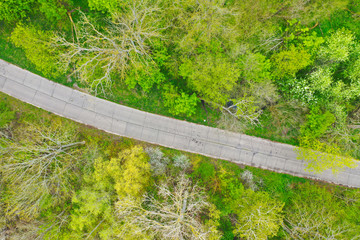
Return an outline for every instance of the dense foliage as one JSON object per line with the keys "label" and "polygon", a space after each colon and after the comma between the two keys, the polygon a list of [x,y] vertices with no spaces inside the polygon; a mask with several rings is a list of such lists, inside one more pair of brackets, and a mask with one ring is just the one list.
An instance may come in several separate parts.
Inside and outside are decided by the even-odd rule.
{"label": "dense foliage", "polygon": [[[11,36],[6,41],[4,57],[19,63],[20,58],[14,60],[12,48],[17,47],[23,49],[27,59],[44,76],[80,86],[101,96],[150,111],[240,131],[299,145],[300,156],[310,162],[308,168],[319,172],[329,168],[340,169],[360,156],[357,146],[359,142],[360,90],[359,25],[359,4],[354,0],[311,1],[293,0],[280,1],[270,0],[263,1],[195,0],[176,1],[160,0],[113,1],[84,0],[75,2],[51,0],[12,1],[2,0],[0,4],[3,33]],[[318,130],[327,129],[320,136],[308,138],[310,132],[304,129],[309,127],[315,131],[307,119],[332,116]],[[321,159],[314,158],[311,151],[322,151],[326,153]],[[331,159],[330,155],[335,153],[343,156],[342,160]]]}
{"label": "dense foliage", "polygon": [[9,116],[0,129],[0,184],[0,237],[7,239],[270,239],[355,239],[359,237],[360,191],[356,189],[349,189],[249,167],[239,166],[235,164],[169,149],[155,147],[151,145],[107,134],[55,116],[0,94],[1,106],[0,114]]}
{"label": "dense foliage", "polygon": [[[296,145],[299,158],[307,160],[309,171],[320,172],[330,168],[334,173],[346,167],[353,167],[360,156],[360,3],[356,0],[131,0],[0,0],[0,57],[56,81],[85,90],[113,101],[148,111],[250,134]],[[360,191],[341,188],[250,168],[243,169],[231,164],[145,145],[121,138],[116,139],[39,111],[26,113],[24,105],[1,97],[0,109],[0,238],[23,239],[205,239],[359,239]]]}

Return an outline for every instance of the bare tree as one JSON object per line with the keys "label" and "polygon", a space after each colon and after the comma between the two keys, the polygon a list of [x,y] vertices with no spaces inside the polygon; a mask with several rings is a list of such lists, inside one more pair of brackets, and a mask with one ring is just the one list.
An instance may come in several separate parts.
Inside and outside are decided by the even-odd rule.
{"label": "bare tree", "polygon": [[[155,197],[147,194],[140,203],[129,197],[119,200],[117,204],[118,217],[124,221],[123,229],[125,231],[129,229],[135,229],[134,235],[138,233],[135,231],[146,232],[161,239],[218,239],[219,235],[216,229],[216,223],[212,226],[208,226],[202,223],[200,219],[200,214],[210,209],[210,205],[207,201],[205,196],[201,190],[197,185],[192,185],[191,181],[182,173],[175,181],[167,182],[157,187],[159,196]],[[132,227],[137,225],[137,228]]]}
{"label": "bare tree", "polygon": [[227,106],[218,105],[222,111],[237,119],[241,120],[241,119],[253,125],[255,125],[259,124],[259,118],[262,114],[262,110],[257,106],[253,98],[251,96],[249,97],[245,97],[231,101]]}
{"label": "bare tree", "polygon": [[156,16],[162,12],[159,8],[141,1],[133,4],[124,14],[114,13],[111,20],[107,20],[107,24],[105,28],[100,28],[90,21],[84,13],[80,12],[81,18],[78,23],[76,34],[76,42],[70,42],[65,37],[59,36],[54,39],[54,45],[65,50],[61,57],[62,66],[67,70],[70,66],[75,68],[73,74],[79,74],[80,79],[90,84],[91,87],[96,93],[99,88],[104,92],[104,87],[109,87],[112,83],[112,75],[118,72],[123,79],[128,69],[139,64],[145,64],[149,58],[149,46],[153,38],[159,38],[161,29],[158,25]]}
{"label": "bare tree", "polygon": [[288,217],[284,219],[283,227],[288,234],[289,240],[294,238],[299,239],[341,239],[344,233],[348,232],[351,229],[345,224],[340,224],[336,223],[335,217],[330,213],[328,211],[327,206],[318,206],[318,208],[312,209],[305,209],[301,206],[295,204],[294,209],[295,211]]}
{"label": "bare tree", "polygon": [[75,129],[66,129],[55,121],[50,124],[45,124],[41,127],[29,124],[19,129],[17,134],[21,134],[18,140],[16,137],[9,146],[8,152],[3,156],[0,173],[8,188],[9,199],[6,203],[7,207],[7,215],[18,215],[25,219],[37,217],[40,205],[45,198],[51,196],[53,204],[58,204],[71,195],[72,191],[72,184],[76,175],[74,171],[79,153],[78,147],[86,142],[76,142],[76,138]]}

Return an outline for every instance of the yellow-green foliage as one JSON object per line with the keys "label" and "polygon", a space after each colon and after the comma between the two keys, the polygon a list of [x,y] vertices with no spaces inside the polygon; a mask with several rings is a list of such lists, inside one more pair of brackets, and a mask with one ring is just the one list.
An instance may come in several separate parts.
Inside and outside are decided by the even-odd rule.
{"label": "yellow-green foliage", "polygon": [[313,108],[307,116],[307,120],[301,128],[301,135],[299,138],[300,147],[296,148],[296,150],[298,159],[304,160],[308,163],[307,170],[315,172],[321,172],[327,169],[331,169],[335,173],[342,169],[344,167],[355,167],[355,160],[343,153],[343,151],[334,143],[327,143],[321,139],[325,134],[330,126],[335,123],[335,116],[329,112],[322,113],[318,108]]}
{"label": "yellow-green foliage", "polygon": [[51,40],[54,36],[51,31],[45,31],[39,30],[32,26],[31,25],[27,26],[20,24],[19,23],[12,33],[10,39],[14,45],[23,49],[27,58],[35,65],[37,70],[41,71],[45,76],[50,77],[58,77],[61,73],[57,65],[58,61],[58,50],[54,50],[56,49],[51,46]]}
{"label": "yellow-green foliage", "polygon": [[113,158],[109,161],[103,161],[103,159],[97,159],[95,163],[95,178],[99,181],[110,178],[114,181],[115,185],[115,189],[119,197],[131,196],[137,198],[141,197],[150,181],[150,165],[148,161],[148,157],[141,146],[136,146],[132,148],[124,150],[119,153],[118,157]]}
{"label": "yellow-green foliage", "polygon": [[[310,183],[307,183],[296,186],[293,190],[293,195],[286,207],[286,214],[284,223],[284,227],[288,227],[287,233],[291,234],[289,239],[354,239],[357,234],[353,232],[356,231],[356,227],[346,220],[346,214],[345,210],[349,210],[349,205],[353,205],[350,203],[346,208],[341,202],[342,198],[346,196],[335,196],[334,192],[327,188],[318,186]],[[356,196],[354,196],[353,200],[356,200]]]}
{"label": "yellow-green foliage", "polygon": [[293,77],[294,77],[297,72],[302,69],[311,64],[311,55],[305,50],[300,48],[296,48],[296,47],[292,45],[288,50],[282,51],[273,55],[272,60],[274,68],[274,74],[277,78],[281,78],[286,76]]}
{"label": "yellow-green foliage", "polygon": [[283,215],[282,210],[284,206],[284,203],[271,198],[267,192],[255,192],[251,189],[247,189],[244,193],[242,197],[232,203],[232,209],[234,214],[236,214],[236,225],[234,230],[234,234],[242,238],[247,239],[268,239],[268,237],[275,236],[283,222]]}
{"label": "yellow-green foliage", "polygon": [[195,113],[197,104],[199,100],[196,95],[197,94],[192,94],[191,96],[183,92],[180,94],[177,88],[170,84],[163,84],[162,89],[163,87],[162,94],[163,99],[163,103],[169,110],[169,112],[175,115],[185,115],[190,116],[194,114]]}
{"label": "yellow-green foliage", "polygon": [[219,104],[225,104],[229,97],[229,93],[234,87],[240,75],[238,68],[232,63],[228,60],[220,55],[203,54],[192,60],[188,59],[184,60],[184,63],[180,67],[180,75],[186,79],[188,83],[195,91],[199,93],[200,97],[208,101],[213,102]]}
{"label": "yellow-green foliage", "polygon": [[72,202],[75,206],[71,215],[71,220],[69,226],[72,231],[68,234],[74,239],[78,239],[82,238],[83,234],[92,232],[92,236],[100,236],[100,239],[111,239],[119,233],[118,220],[114,215],[113,196],[112,192],[105,191],[98,186],[94,185],[83,189],[73,197]]}
{"label": "yellow-green foliage", "polygon": [[298,159],[304,160],[308,163],[306,168],[307,170],[319,173],[327,169],[332,169],[332,173],[337,173],[346,166],[352,168],[356,167],[356,161],[352,158],[343,154],[341,150],[337,145],[325,143],[318,140],[305,137],[300,139],[300,143],[301,147],[295,148],[298,155]]}

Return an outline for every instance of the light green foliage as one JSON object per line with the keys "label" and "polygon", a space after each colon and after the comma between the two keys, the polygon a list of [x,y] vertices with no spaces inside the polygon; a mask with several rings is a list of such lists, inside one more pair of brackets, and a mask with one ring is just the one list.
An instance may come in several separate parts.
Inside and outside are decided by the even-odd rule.
{"label": "light green foliage", "polygon": [[327,68],[327,69],[320,68],[315,71],[311,73],[309,78],[308,79],[310,82],[312,90],[313,88],[316,92],[316,90],[323,94],[326,93],[333,81],[332,77],[332,73],[330,69]]}
{"label": "light green foliage", "polygon": [[354,34],[347,30],[343,29],[339,29],[328,37],[326,39],[325,46],[321,47],[319,51],[319,57],[322,61],[332,63],[343,62],[347,60],[348,60],[350,53],[355,42],[354,41]]}
{"label": "light green foliage", "polygon": [[346,68],[345,75],[353,82],[360,82],[360,58],[359,58],[355,60],[357,61],[352,62],[348,68],[347,70]]}
{"label": "light green foliage", "polygon": [[147,59],[143,64],[138,64],[133,66],[129,71],[125,79],[125,83],[127,84],[130,89],[135,88],[137,85],[141,87],[143,91],[148,92],[154,85],[158,86],[164,84],[165,80],[166,80],[164,75],[161,71],[161,67],[166,66],[169,56],[167,52],[167,49],[163,42],[157,39],[151,42],[151,59]]}
{"label": "light green foliage", "polygon": [[241,72],[241,76],[249,82],[262,82],[271,79],[271,75],[270,71],[271,65],[270,60],[269,60],[263,55],[259,53],[250,53],[246,55],[245,55],[240,59],[239,63]]}
{"label": "light green foliage", "polygon": [[285,226],[286,226],[291,234],[290,237],[295,238],[293,237],[304,239],[351,239],[351,236],[347,235],[347,233],[351,228],[344,219],[345,213],[338,201],[326,188],[307,183],[298,186],[293,196],[292,196],[290,204],[286,206]]}
{"label": "light green foliage", "polygon": [[193,59],[185,59],[183,63],[180,67],[180,75],[186,79],[190,87],[200,95],[200,97],[207,101],[222,105],[226,103],[230,96],[230,92],[234,87],[240,75],[240,73],[236,65],[220,54],[216,55],[206,54],[202,54]]}
{"label": "light green foliage", "polygon": [[301,42],[301,43],[306,50],[312,55],[316,55],[320,47],[325,41],[323,37],[321,37],[317,36],[316,32],[312,32],[310,33],[305,35],[301,35],[298,37]]}
{"label": "light green foliage", "polygon": [[113,204],[114,197],[110,192],[104,191],[104,189],[97,187],[100,185],[91,180],[90,181],[93,185],[82,189],[82,190],[73,197],[72,202],[74,205],[73,212],[71,215],[71,220],[69,226],[71,230],[70,236],[73,238],[84,238],[84,236],[95,238],[100,235],[100,239],[111,239],[118,234],[118,221],[114,215],[115,210]]}
{"label": "light green foliage", "polygon": [[175,115],[182,115],[191,116],[195,113],[197,104],[198,104],[199,100],[195,94],[189,95],[183,92],[179,93],[178,92],[177,88],[170,84],[164,84],[162,87],[162,95],[164,100],[163,104],[167,107],[169,112]]}
{"label": "light green foliage", "polygon": [[287,18],[299,19],[306,25],[328,18],[332,14],[338,10],[346,8],[349,2],[348,0],[315,0],[311,1],[303,0],[290,0],[286,1],[289,5],[285,11],[285,15],[289,17]]}
{"label": "light green foliage", "polygon": [[143,148],[139,146],[132,147],[134,148],[124,150],[119,153],[118,157],[113,158],[109,161],[105,161],[101,159],[96,160],[95,165],[95,169],[97,169],[94,174],[96,179],[99,181],[104,181],[108,178],[108,181],[114,181],[115,185],[114,187],[119,197],[124,197],[128,195],[137,198],[141,197],[145,190],[145,187],[149,184],[150,178],[150,169],[149,158],[145,152],[144,152]]}
{"label": "light green foliage", "polygon": [[41,71],[45,76],[52,77],[58,77],[61,73],[57,64],[58,62],[58,51],[50,45],[51,40],[54,36],[53,32],[39,30],[32,26],[27,26],[20,24],[14,29],[11,35],[11,41],[18,47],[22,48],[25,53],[27,58],[36,66],[37,70]]}
{"label": "light green foliage", "polygon": [[214,0],[216,1],[206,0],[197,1],[195,0],[187,0],[185,1],[179,0],[165,3],[168,11],[166,11],[168,20],[174,23],[175,27],[171,30],[175,31],[169,36],[176,39],[175,42],[178,44],[179,52],[185,55],[192,53],[196,53],[199,47],[204,46],[208,46],[215,39],[220,38],[229,41],[233,40],[236,37],[231,35],[233,29],[230,29],[231,23],[228,18],[231,18],[231,12],[225,6],[225,2],[222,0]]}
{"label": "light green foliage", "polygon": [[117,155],[119,157],[111,158],[109,162],[101,158],[96,159],[94,166],[94,173],[86,177],[87,186],[83,189],[73,198],[73,202],[76,206],[70,226],[76,236],[80,236],[91,233],[95,236],[100,236],[101,239],[111,239],[120,234],[121,228],[121,222],[114,214],[114,202],[117,198],[121,200],[127,197],[134,199],[140,200],[150,180],[150,166],[147,155],[141,147],[136,146],[129,149],[125,149]]}
{"label": "light green foliage", "polygon": [[336,144],[332,143],[325,143],[320,141],[316,139],[310,139],[306,137],[302,137],[300,140],[300,147],[296,148],[297,155],[298,159],[304,160],[308,163],[306,169],[311,172],[320,173],[327,169],[331,169],[333,173],[337,173],[345,167],[353,168],[357,166],[356,160],[349,156],[346,156],[340,148]]}
{"label": "light green foliage", "polygon": [[294,77],[297,72],[311,64],[311,55],[305,50],[300,48],[296,48],[296,47],[292,45],[288,49],[274,54],[271,59],[274,70],[274,71],[273,75],[277,78],[281,78],[286,76],[290,77]]}
{"label": "light green foliage", "polygon": [[219,179],[219,189],[224,197],[224,201],[227,203],[232,203],[230,202],[236,201],[241,198],[244,193],[244,187],[240,180],[231,172],[223,168],[221,168],[218,175]]}
{"label": "light green foliage", "polygon": [[345,76],[347,76],[350,80],[350,85],[346,92],[343,94],[346,94],[346,98],[348,99],[352,99],[360,96],[360,58],[357,59],[357,60],[350,64],[350,65],[346,71],[345,72]]}
{"label": "light green foliage", "polygon": [[335,116],[329,112],[326,112],[322,114],[320,113],[319,109],[312,109],[307,117],[307,121],[305,123],[301,128],[300,147],[296,149],[298,155],[298,159],[303,159],[308,163],[307,168],[308,170],[316,172],[321,172],[327,169],[332,169],[333,173],[337,172],[346,166],[349,167],[355,167],[354,159],[348,156],[344,155],[340,148],[334,143],[329,143],[323,142],[319,140],[326,132],[329,128],[335,121]]}
{"label": "light green foliage", "polygon": [[40,6],[39,7],[40,11],[45,15],[47,19],[53,22],[55,22],[64,19],[66,16],[67,11],[71,6],[73,1],[69,0],[37,0]]}
{"label": "light green foliage", "polygon": [[0,3],[0,20],[4,20],[9,22],[13,22],[27,17],[32,13],[38,14],[38,11],[42,12],[48,20],[53,22],[58,21],[66,17],[67,8],[69,8],[72,4],[72,0],[2,0]]}
{"label": "light green foliage", "polygon": [[0,20],[4,20],[10,22],[18,20],[22,18],[24,18],[32,11],[33,5],[35,2],[35,0],[4,0],[0,1]]}
{"label": "light green foliage", "polygon": [[234,230],[234,234],[241,238],[248,239],[266,239],[269,237],[276,235],[283,221],[283,215],[282,210],[285,204],[271,198],[269,194],[265,192],[255,192],[251,189],[247,189],[239,199],[234,201],[231,206],[234,214],[236,214],[236,225]]}
{"label": "light green foliage", "polygon": [[307,120],[301,128],[300,132],[301,132],[302,137],[306,137],[312,139],[316,139],[322,137],[328,129],[335,121],[335,116],[331,113],[329,112],[321,113],[319,108],[313,108],[307,116]]}
{"label": "light green foliage", "polygon": [[[0,128],[4,127],[5,126],[12,121],[15,117],[15,112],[11,110],[7,103],[4,101],[3,103],[1,100],[0,105]],[[0,136],[1,138],[1,133]]]}

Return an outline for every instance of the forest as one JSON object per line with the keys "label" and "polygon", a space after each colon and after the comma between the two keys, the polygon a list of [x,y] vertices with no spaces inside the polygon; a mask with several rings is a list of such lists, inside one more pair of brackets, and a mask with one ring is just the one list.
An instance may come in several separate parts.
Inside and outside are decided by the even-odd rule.
{"label": "forest", "polygon": [[83,0],[79,1],[63,0],[1,0],[0,5],[0,57],[3,59],[58,82],[115,102],[146,111],[295,145],[299,147],[299,158],[307,160],[309,171],[320,172],[329,168],[336,172],[346,166],[351,168],[355,159],[360,158],[360,79],[359,39],[360,35],[360,4],[358,0],[251,0],[247,1],[229,0],[137,0],[133,1],[117,0]]}
{"label": "forest", "polygon": [[360,239],[360,190],[343,187],[255,168],[157,146],[105,133],[98,130],[54,115],[0,93],[0,239],[12,240],[45,239],[190,239],[327,239]]}
{"label": "forest", "polygon": [[[157,114],[295,145],[300,159],[307,160],[307,171],[320,172],[329,169],[336,173],[345,167],[352,167],[360,156],[360,0],[64,0],[0,0],[0,58],[54,81],[117,103]],[[360,191],[248,167],[113,136],[52,115],[0,94],[0,238],[11,239],[360,239]]]}

